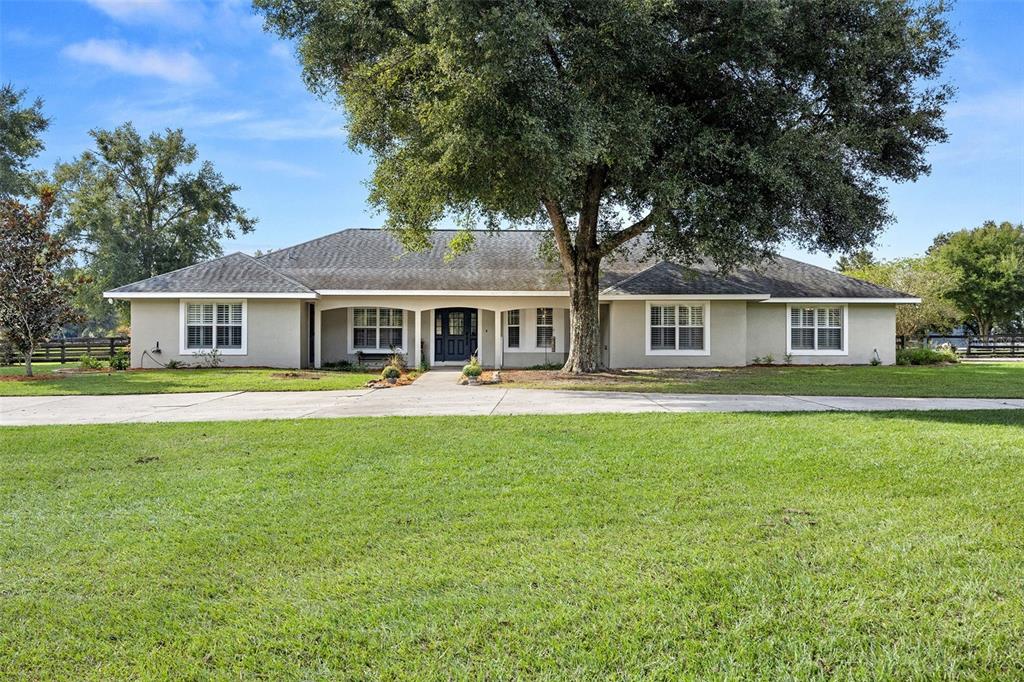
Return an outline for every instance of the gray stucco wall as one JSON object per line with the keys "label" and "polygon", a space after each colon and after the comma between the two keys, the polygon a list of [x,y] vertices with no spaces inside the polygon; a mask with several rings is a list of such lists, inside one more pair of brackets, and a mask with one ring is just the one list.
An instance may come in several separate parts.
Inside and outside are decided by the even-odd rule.
{"label": "gray stucco wall", "polygon": [[[333,308],[322,311],[321,328],[321,344],[322,362],[331,363],[345,361],[355,363],[358,355],[354,352],[349,353],[349,345],[352,341],[349,326],[349,308]],[[411,347],[416,313],[411,311],[404,311],[404,332],[405,344],[410,347],[405,350],[411,351]],[[412,352],[403,353],[407,363],[411,365]],[[388,354],[388,350],[382,350],[377,353]]]}
{"label": "gray stucco wall", "polygon": [[[705,366],[735,366],[748,364],[756,357],[772,356],[777,363],[784,362],[786,353],[787,305],[737,301],[713,301],[709,304],[710,355],[647,355],[646,350],[646,301],[633,300],[602,303],[602,313],[607,322],[607,361],[612,368],[643,368]],[[222,355],[224,366],[250,366],[297,367],[308,362],[306,301],[290,300],[252,299],[247,301],[246,355]],[[847,355],[792,355],[793,364],[869,364],[876,350],[883,364],[895,363],[895,304],[848,304]],[[196,361],[192,355],[180,353],[180,301],[176,298],[132,301],[132,367],[157,367],[153,359],[143,357],[143,351],[151,351],[159,343],[162,353],[154,357],[162,363],[172,359],[187,363]],[[355,354],[348,354],[348,309],[336,308],[323,311],[320,346],[324,362],[355,361]],[[557,353],[503,351],[503,366],[511,368],[565,362],[569,315],[563,314],[556,322]],[[494,363],[495,333],[501,333],[500,316],[489,310],[481,310],[480,362],[489,367]],[[420,311],[425,357],[429,359],[433,336],[432,310]],[[411,343],[416,312],[406,311],[407,344]],[[534,333],[524,328],[525,336]]]}
{"label": "gray stucco wall", "polygon": [[[795,352],[791,359],[792,364],[869,364],[876,349],[883,364],[895,364],[895,331],[896,309],[894,304],[847,304],[848,355],[801,355]],[[752,362],[753,358],[771,355],[777,364],[785,361],[787,343],[787,304],[753,303],[747,305],[748,324],[746,342],[747,349],[746,362]]]}
{"label": "gray stucco wall", "polygon": [[[296,368],[301,364],[301,313],[303,302],[297,300],[247,299],[246,355],[221,355],[223,366],[258,366]],[[193,363],[197,361],[193,355],[180,353],[180,299],[152,299],[148,300],[133,300],[131,304],[131,355],[132,367],[158,367],[151,357],[142,358],[144,350],[152,353],[158,342],[162,353],[152,355],[162,364],[172,359],[185,363]]]}
{"label": "gray stucco wall", "polygon": [[642,300],[613,301],[609,306],[609,363],[612,368],[622,369],[628,368],[701,367],[738,366],[746,364],[747,307],[744,301],[711,301],[708,317],[710,328],[710,355],[650,355],[646,354],[647,334],[646,318],[647,312],[647,302]]}

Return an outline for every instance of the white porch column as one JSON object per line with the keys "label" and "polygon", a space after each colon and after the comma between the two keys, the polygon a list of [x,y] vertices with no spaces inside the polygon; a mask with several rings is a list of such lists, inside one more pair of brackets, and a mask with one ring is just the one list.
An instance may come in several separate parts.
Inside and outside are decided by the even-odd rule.
{"label": "white porch column", "polygon": [[413,347],[411,355],[413,367],[418,368],[420,364],[422,355],[421,348],[422,331],[421,330],[423,311],[417,309],[414,313],[413,338]]}
{"label": "white porch column", "polygon": [[322,338],[322,313],[319,300],[314,302],[314,334],[315,338],[314,355],[314,368],[321,368],[323,360],[322,351],[323,347]]}
{"label": "white porch column", "polygon": [[498,310],[494,310],[494,369],[500,369],[502,365],[503,335],[502,311]]}
{"label": "white porch column", "polygon": [[472,349],[473,354],[477,356],[477,360],[482,363],[482,350],[481,346],[483,339],[482,315],[483,309],[479,308],[476,308],[477,314],[476,313],[477,325],[476,334],[477,344],[477,348]]}
{"label": "white porch column", "polygon": [[428,328],[430,341],[428,345],[428,349],[429,363],[432,368],[435,363],[435,316],[436,314],[435,309],[428,309],[427,312],[429,316]]}

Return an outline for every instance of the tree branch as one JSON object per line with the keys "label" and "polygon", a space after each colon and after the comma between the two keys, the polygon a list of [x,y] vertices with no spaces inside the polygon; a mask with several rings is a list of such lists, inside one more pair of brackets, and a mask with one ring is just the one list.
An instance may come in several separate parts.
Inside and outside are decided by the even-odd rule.
{"label": "tree branch", "polygon": [[628,227],[611,234],[602,241],[599,248],[600,253],[602,257],[606,256],[621,245],[638,236],[648,229],[654,224],[656,217],[657,209],[655,208],[646,216],[632,225]]}
{"label": "tree branch", "polygon": [[597,229],[600,207],[601,196],[603,192],[608,171],[606,164],[597,164],[590,167],[588,171],[579,220],[577,244],[582,244],[584,249],[588,252],[597,249]]}
{"label": "tree branch", "polygon": [[576,253],[572,240],[570,231],[567,225],[564,214],[557,201],[542,196],[541,201],[547,211],[553,230],[563,270],[568,277],[573,271]]}
{"label": "tree branch", "polygon": [[557,75],[560,77],[564,77],[564,66],[556,49],[550,39],[550,37],[545,37],[544,42],[545,48],[555,70]]}

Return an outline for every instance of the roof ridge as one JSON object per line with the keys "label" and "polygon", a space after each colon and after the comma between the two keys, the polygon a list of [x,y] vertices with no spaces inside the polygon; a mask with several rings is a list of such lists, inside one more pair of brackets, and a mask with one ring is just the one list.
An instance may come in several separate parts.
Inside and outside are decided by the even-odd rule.
{"label": "roof ridge", "polygon": [[255,257],[241,252],[237,252],[258,265],[258,266],[280,278],[311,293],[315,293],[314,291],[304,284],[299,281],[280,272],[274,268],[262,262]]}
{"label": "roof ridge", "polygon": [[354,231],[362,231],[376,228],[346,228],[339,230],[278,249],[269,251],[253,258],[260,261],[271,256],[276,256],[284,252],[303,246],[327,239],[345,232]]}
{"label": "roof ridge", "polygon": [[123,287],[143,281],[171,275],[201,266],[206,265],[237,255],[247,255],[239,251],[229,253],[220,255],[214,258],[178,268],[177,269],[157,274],[145,279],[127,283],[110,290],[115,291]]}
{"label": "roof ridge", "polygon": [[600,293],[607,293],[634,279],[660,265],[667,261],[661,260],[657,262],[603,289]]}
{"label": "roof ridge", "polygon": [[[325,240],[347,232],[370,232],[386,234],[387,230],[382,227],[348,227],[278,249],[253,257],[259,261],[272,257],[297,248]],[[546,232],[546,229],[502,229],[498,230],[482,229],[475,229],[465,230],[461,228],[439,228],[431,231],[437,233],[441,232],[450,233],[455,233],[467,231],[477,234],[492,234],[525,233],[533,234]]]}
{"label": "roof ridge", "polygon": [[785,256],[777,255],[776,259],[781,258],[804,267],[824,272],[830,275],[834,275],[879,289],[898,294],[903,297],[912,297],[913,295],[882,285],[862,279],[845,274],[836,270],[827,268],[807,262],[794,259]]}

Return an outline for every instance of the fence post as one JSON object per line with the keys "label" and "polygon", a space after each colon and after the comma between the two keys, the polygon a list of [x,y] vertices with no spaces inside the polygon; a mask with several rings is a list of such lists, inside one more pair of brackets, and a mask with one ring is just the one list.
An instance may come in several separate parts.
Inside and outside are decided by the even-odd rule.
{"label": "fence post", "polygon": [[109,357],[112,358],[115,354],[115,339],[114,337],[110,337],[109,342],[110,340],[110,346]]}
{"label": "fence post", "polygon": [[[66,342],[63,337],[61,340],[61,344],[60,351],[61,349],[60,358],[60,363],[65,365],[66,359]],[[47,359],[49,359],[49,346],[47,349]]]}

